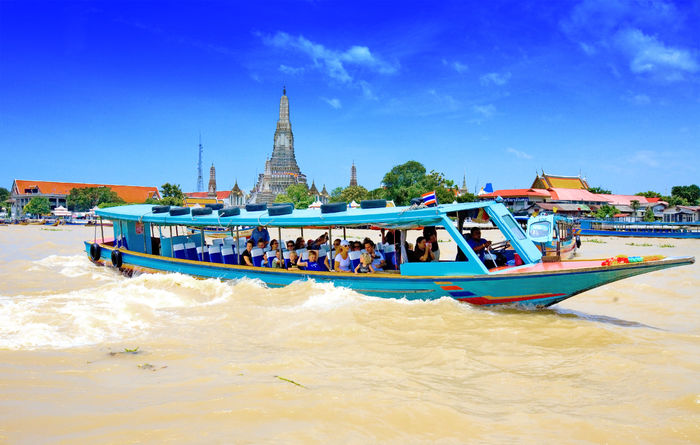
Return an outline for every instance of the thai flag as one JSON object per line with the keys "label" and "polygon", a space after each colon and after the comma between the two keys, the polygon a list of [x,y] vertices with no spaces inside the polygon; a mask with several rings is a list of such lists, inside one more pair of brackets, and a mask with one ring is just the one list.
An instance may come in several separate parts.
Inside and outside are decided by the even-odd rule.
{"label": "thai flag", "polygon": [[435,191],[434,191],[423,194],[422,197],[421,195],[424,204],[427,206],[437,205],[438,204],[436,196]]}

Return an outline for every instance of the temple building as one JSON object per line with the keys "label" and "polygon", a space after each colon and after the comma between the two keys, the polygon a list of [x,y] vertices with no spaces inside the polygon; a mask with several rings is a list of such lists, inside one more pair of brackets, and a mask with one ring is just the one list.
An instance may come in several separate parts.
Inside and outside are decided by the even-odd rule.
{"label": "temple building", "polygon": [[274,201],[276,196],[285,192],[290,185],[300,184],[307,185],[306,176],[301,173],[295,157],[294,148],[294,141],[289,114],[289,103],[286,94],[286,87],[280,100],[279,116],[274,137],[272,157],[266,160],[264,172],[258,175],[257,182],[251,192],[250,203],[269,203]]}

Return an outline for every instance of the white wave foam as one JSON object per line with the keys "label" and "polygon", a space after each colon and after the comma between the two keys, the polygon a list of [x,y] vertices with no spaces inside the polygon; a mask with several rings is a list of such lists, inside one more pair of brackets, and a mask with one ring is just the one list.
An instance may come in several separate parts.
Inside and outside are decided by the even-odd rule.
{"label": "white wave foam", "polygon": [[89,289],[45,295],[0,296],[0,347],[9,349],[64,348],[93,344],[133,337],[160,325],[170,323],[176,318],[190,315],[178,313],[177,308],[193,308],[221,304],[231,299],[233,287],[218,280],[199,280],[181,274],[145,274],[129,279],[120,276],[108,283]]}

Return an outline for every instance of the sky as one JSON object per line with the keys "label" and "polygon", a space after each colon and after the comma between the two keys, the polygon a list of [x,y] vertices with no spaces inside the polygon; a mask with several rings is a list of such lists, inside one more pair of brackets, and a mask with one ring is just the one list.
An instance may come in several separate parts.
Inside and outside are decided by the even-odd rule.
{"label": "sky", "polygon": [[529,188],[537,172],[585,177],[591,185],[626,194],[649,190],[667,194],[674,185],[700,184],[700,2],[593,0],[571,1],[491,1],[387,2],[383,1],[227,2],[45,2],[1,0],[0,5],[0,157],[0,185],[9,189],[14,179],[159,186],[166,182],[180,184],[185,192],[196,190],[199,137],[201,133],[205,188],[212,163],[216,166],[218,190],[230,189],[234,183],[249,191],[271,153],[282,88],[286,85],[298,164],[309,180],[329,189],[348,186],[352,162],[357,166],[358,182],[369,189],[378,188],[385,173],[398,164],[414,159],[461,185],[464,177],[471,191],[490,181],[495,188]]}

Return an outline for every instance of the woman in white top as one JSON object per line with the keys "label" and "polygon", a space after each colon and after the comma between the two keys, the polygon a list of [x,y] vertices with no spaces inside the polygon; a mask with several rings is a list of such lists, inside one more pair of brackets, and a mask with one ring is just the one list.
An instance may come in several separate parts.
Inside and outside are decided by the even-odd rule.
{"label": "woman in white top", "polygon": [[351,261],[349,257],[349,242],[343,239],[338,247],[338,252],[334,259],[336,272],[352,272],[351,267]]}

